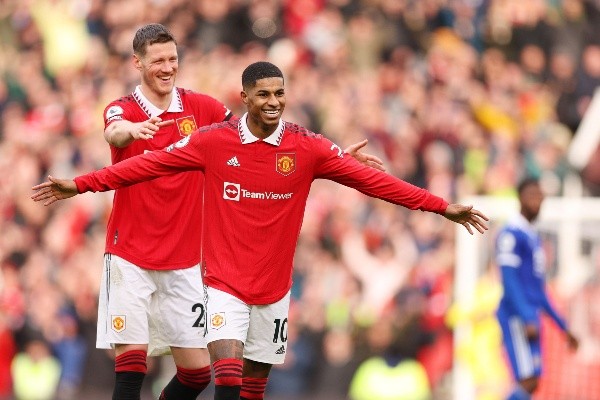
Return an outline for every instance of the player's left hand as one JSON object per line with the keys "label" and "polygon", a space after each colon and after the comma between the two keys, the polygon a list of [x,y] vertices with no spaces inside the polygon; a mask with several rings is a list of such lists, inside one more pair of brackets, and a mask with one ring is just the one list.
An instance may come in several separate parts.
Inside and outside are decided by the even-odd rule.
{"label": "player's left hand", "polygon": [[579,341],[577,337],[572,334],[572,332],[568,331],[566,332],[569,348],[574,351],[578,351],[577,350],[579,346]]}
{"label": "player's left hand", "polygon": [[444,214],[445,217],[450,220],[464,226],[471,235],[473,234],[472,228],[474,228],[478,231],[483,234],[488,228],[487,224],[483,221],[489,221],[488,217],[478,210],[474,209],[472,205],[468,206],[460,204],[449,204]]}
{"label": "player's left hand", "polygon": [[351,145],[346,148],[344,152],[348,154],[354,158],[361,163],[373,168],[380,170],[385,172],[385,167],[381,159],[373,155],[364,153],[360,151],[368,142],[368,139],[364,139],[364,140]]}

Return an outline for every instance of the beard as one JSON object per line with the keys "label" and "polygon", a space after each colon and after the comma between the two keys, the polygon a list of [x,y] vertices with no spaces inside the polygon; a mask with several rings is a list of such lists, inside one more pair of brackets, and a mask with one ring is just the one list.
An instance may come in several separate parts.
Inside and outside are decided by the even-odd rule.
{"label": "beard", "polygon": [[174,76],[166,83],[159,78],[155,76],[149,76],[145,75],[143,80],[145,85],[152,90],[151,91],[161,96],[167,95],[171,93],[173,89],[174,85]]}

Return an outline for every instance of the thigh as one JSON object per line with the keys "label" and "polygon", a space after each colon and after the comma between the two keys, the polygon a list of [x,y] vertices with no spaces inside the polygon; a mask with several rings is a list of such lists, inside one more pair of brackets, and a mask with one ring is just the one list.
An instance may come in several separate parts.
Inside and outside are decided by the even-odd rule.
{"label": "thigh", "polygon": [[277,302],[269,305],[257,306],[252,306],[250,317],[250,325],[244,351],[244,358],[261,363],[270,364],[281,364],[284,362],[287,349],[288,315],[289,313],[290,291],[286,296]]}
{"label": "thigh", "polygon": [[99,298],[97,337],[97,348],[107,348],[117,344],[148,344],[149,340],[148,325],[148,315],[152,296],[156,289],[156,285],[152,280],[147,271],[115,255],[106,254]]}
{"label": "thigh", "polygon": [[206,310],[208,319],[208,327],[206,337],[208,343],[214,342],[218,340],[237,340],[245,344],[250,322],[250,307],[242,301],[230,294],[210,287],[205,287]]}
{"label": "thigh", "polygon": [[504,318],[498,318],[502,329],[504,345],[510,362],[514,377],[518,380],[520,380],[540,375],[541,369],[540,344],[539,338],[533,340],[529,340],[526,335],[524,324],[520,318],[516,316],[511,316]]}
{"label": "thigh", "polygon": [[165,354],[170,347],[189,348],[206,348],[205,330],[206,326],[206,315],[203,297],[204,297],[200,267],[197,265],[191,268],[163,271],[154,271],[150,272],[158,286],[158,290],[153,297],[150,312],[150,338],[149,355],[155,355]]}
{"label": "thigh", "polygon": [[148,349],[148,345],[144,344],[114,344],[115,354],[115,356],[119,356],[127,352],[132,351],[142,351],[146,353],[147,353]]}
{"label": "thigh", "polygon": [[189,369],[198,369],[203,368],[210,365],[210,360],[207,349],[203,348],[186,348],[172,347],[171,349],[175,365],[182,368]]}

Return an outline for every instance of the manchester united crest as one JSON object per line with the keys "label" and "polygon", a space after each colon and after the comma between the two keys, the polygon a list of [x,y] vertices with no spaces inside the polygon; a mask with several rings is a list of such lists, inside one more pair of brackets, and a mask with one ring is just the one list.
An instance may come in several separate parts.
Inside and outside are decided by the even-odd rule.
{"label": "manchester united crest", "polygon": [[226,313],[221,312],[217,313],[211,314],[210,320],[210,324],[212,329],[219,329],[225,325],[225,314]]}
{"label": "manchester united crest", "polygon": [[295,153],[278,153],[276,156],[276,171],[281,174],[285,176],[289,175],[295,171],[296,166],[296,162]]}
{"label": "manchester united crest", "polygon": [[176,123],[180,134],[181,136],[185,136],[190,135],[193,131],[197,129],[197,126],[195,122],[194,116],[188,116],[176,119]]}
{"label": "manchester united crest", "polygon": [[111,322],[112,328],[115,332],[119,333],[125,330],[126,326],[126,319],[125,315],[112,315]]}

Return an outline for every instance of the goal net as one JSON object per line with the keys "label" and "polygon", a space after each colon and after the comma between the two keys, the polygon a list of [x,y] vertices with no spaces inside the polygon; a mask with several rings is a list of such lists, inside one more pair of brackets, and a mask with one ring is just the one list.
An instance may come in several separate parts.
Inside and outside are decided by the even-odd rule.
{"label": "goal net", "polygon": [[[565,338],[549,318],[543,318],[543,370],[539,388],[534,399],[539,400],[600,400],[600,199],[574,197],[546,198],[537,223],[543,236],[547,262],[548,294],[556,308],[565,316],[571,329],[580,338],[580,349],[575,353],[569,351]],[[511,386],[512,380],[501,343],[501,332],[493,316],[502,292],[498,279],[499,273],[493,257],[494,240],[499,228],[507,218],[518,211],[517,200],[488,197],[476,197],[464,200],[464,204],[473,204],[491,218],[490,230],[483,235],[469,235],[462,227],[458,228],[457,238],[454,304],[447,317],[454,328],[454,341],[453,400],[503,400]]]}

